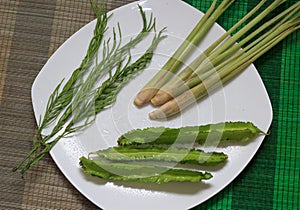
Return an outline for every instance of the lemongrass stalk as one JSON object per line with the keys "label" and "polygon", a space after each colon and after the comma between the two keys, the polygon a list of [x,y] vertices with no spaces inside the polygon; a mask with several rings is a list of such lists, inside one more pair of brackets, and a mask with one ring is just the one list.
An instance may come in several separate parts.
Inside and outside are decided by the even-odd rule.
{"label": "lemongrass stalk", "polygon": [[264,18],[271,12],[286,1],[287,0],[276,0],[264,10],[257,16],[235,34],[226,41],[222,46],[222,47],[217,48],[214,52],[214,56],[217,56],[223,52],[227,50],[234,44],[238,41],[239,37],[240,38],[255,26]]}
{"label": "lemongrass stalk", "polygon": [[[269,34],[266,38],[256,45],[254,46],[246,52],[243,51],[245,50],[240,51],[243,52],[238,58],[239,59],[231,59],[235,61],[229,62],[228,61],[227,65],[222,64],[213,69],[211,75],[216,74],[218,74],[218,76],[224,84],[226,81],[222,79],[224,78],[232,78],[231,75],[233,71],[238,71],[235,69],[239,69],[245,66],[246,64],[245,68],[253,62],[268,50],[276,44],[286,36],[292,32],[289,31],[295,27],[292,22],[288,22],[288,23],[282,25],[275,31]],[[190,88],[200,80],[196,80],[191,83]],[[203,83],[207,82],[205,81],[205,79]],[[205,78],[209,78],[208,76]]]}
{"label": "lemongrass stalk", "polygon": [[[242,65],[232,71],[231,72],[231,73],[224,76],[222,80],[222,81],[224,84],[228,82],[250,65],[253,62],[260,57],[277,44],[289,35],[295,31],[300,29],[300,26],[296,26],[298,27],[291,28],[283,33],[274,40],[273,41],[273,42],[268,44],[264,49],[262,46],[262,48],[253,53],[253,57]],[[217,88],[219,87],[214,87]]]}
{"label": "lemongrass stalk", "polygon": [[[289,18],[290,20],[288,21],[292,21],[296,19],[298,15],[298,19],[300,14],[298,12],[298,14],[297,13],[300,8],[300,2],[298,2],[296,3],[286,10],[279,15],[275,17],[271,20],[264,24],[264,25],[268,25],[276,19],[277,20],[282,17],[285,16],[281,21],[277,23],[274,27],[267,32],[260,36],[260,37],[253,41],[248,45],[244,48],[244,52],[248,50],[258,43],[274,31],[276,30],[286,22],[287,22]],[[296,13],[297,14],[296,16],[292,18]],[[291,17],[292,19],[290,19]]]}
{"label": "lemongrass stalk", "polygon": [[[183,51],[184,50],[190,49],[194,47],[193,43],[195,43],[195,44],[199,42],[202,36],[197,35],[197,34],[202,33],[202,34],[206,33],[203,29],[210,16],[214,10],[216,5],[217,0],[214,0],[212,4],[208,10],[205,14],[200,20],[195,27],[182,44],[182,46],[178,48],[178,49],[173,55],[167,62],[164,66],[163,69],[168,69],[177,64],[175,64],[176,62],[180,62],[175,60],[177,59],[172,59],[175,58],[180,57],[180,55]],[[175,62],[173,65],[172,62]]]}
{"label": "lemongrass stalk", "polygon": [[[143,104],[148,103],[158,90],[160,88],[172,77],[174,73],[176,73],[186,59],[190,54],[195,47],[203,38],[207,33],[215,22],[223,13],[235,0],[224,0],[217,8],[213,13],[215,7],[216,0],[214,0],[209,10],[208,14],[205,14],[204,17],[207,18],[206,21],[200,20],[192,32],[185,40],[175,52],[173,55],[156,75],[147,83],[137,95],[134,101],[135,105],[140,106],[145,105]],[[212,13],[209,17],[209,13]]]}
{"label": "lemongrass stalk", "polygon": [[[300,28],[299,23],[299,19],[292,24],[286,24],[278,30],[277,30],[272,33],[273,39],[269,40],[257,47],[253,50],[245,53],[243,59],[239,62],[235,62],[234,66],[230,65],[226,66],[222,71],[217,72],[213,75],[204,80],[203,82],[166,103],[158,109],[150,113],[149,115],[151,119],[156,119],[167,118],[176,114],[192,104],[196,101],[206,96],[210,93],[224,84],[230,81],[243,71],[253,62],[268,51],[282,40],[293,32]],[[271,39],[268,36],[267,39]]]}
{"label": "lemongrass stalk", "polygon": [[[207,77],[201,74],[202,72],[206,72],[208,67],[215,67],[216,72],[217,71],[237,59],[241,59],[241,55],[249,50],[254,47],[257,47],[260,42],[265,42],[274,38],[274,31],[278,30],[279,27],[283,28],[284,26],[289,27],[289,24],[293,23],[299,17],[298,13],[295,17],[295,14],[300,7],[300,1],[275,17],[271,20],[267,22],[260,27],[245,38],[240,42],[235,45],[231,48],[217,57],[212,59],[208,58],[208,65],[197,68],[195,72],[195,76],[199,78],[198,80],[193,79],[193,82],[187,85],[190,89],[194,83],[199,82]],[[252,39],[264,30],[273,25],[277,21],[281,19],[282,18],[282,20],[258,38],[252,42]],[[243,49],[235,53],[234,53],[238,48],[239,50],[241,46]],[[224,62],[220,63],[224,58],[228,58]],[[251,40],[251,43],[245,46],[243,45],[249,42]],[[209,75],[208,71],[205,75]],[[289,20],[287,19],[292,18]],[[200,79],[199,77],[200,74]]]}
{"label": "lemongrass stalk", "polygon": [[[292,26],[294,27],[289,27],[281,33],[279,34],[274,38],[270,41],[261,46],[261,47],[254,50],[250,53],[248,53],[249,55],[244,58],[241,65],[235,68],[230,67],[221,72],[220,75],[223,84],[225,84],[234,78],[244,70],[256,60],[264,54],[281,41],[293,32],[299,29],[300,27],[300,26],[295,26],[297,27]],[[219,87],[220,86],[214,85],[211,90],[213,90]]]}
{"label": "lemongrass stalk", "polygon": [[[269,31],[264,34],[256,40],[252,42],[248,45],[238,52],[234,54],[228,59],[217,66],[211,71],[217,71],[224,67],[225,66],[230,64],[234,61],[236,61],[240,60],[239,63],[246,55],[250,54],[254,54],[262,48],[259,46],[268,43],[269,43],[273,40],[271,39],[275,39],[279,32],[282,31],[287,30],[291,25],[297,17],[295,17],[289,21],[285,23],[280,22],[276,25]],[[252,33],[249,37],[250,38],[257,34],[261,31],[260,27],[258,30]],[[198,82],[196,81],[200,82],[199,78],[198,80],[193,81],[188,87],[192,87],[192,84]],[[206,77],[201,75],[201,79],[205,78]],[[245,58],[245,59],[249,59],[249,56]],[[244,52],[246,52],[249,54],[244,54]],[[245,39],[249,40],[248,38]],[[196,76],[195,79],[197,78]]]}
{"label": "lemongrass stalk", "polygon": [[[152,104],[157,106],[166,103],[167,101],[180,94],[197,84],[209,76],[215,71],[217,71],[213,68],[220,64],[225,58],[229,58],[222,63],[220,67],[224,66],[236,59],[243,53],[243,51],[235,52],[264,30],[272,25],[279,20],[282,19],[278,24],[269,31],[256,40],[249,44],[249,46],[246,46],[245,51],[249,48],[257,43],[276,29],[296,12],[299,8],[300,2],[298,2],[278,15],[274,18],[264,24],[249,35],[241,41],[222,53],[216,56],[215,53],[222,50],[223,45],[219,46],[219,50],[212,52],[205,60],[202,53],[196,60],[198,59],[202,62],[194,71],[189,77],[181,78],[179,73],[179,78],[174,79],[170,81],[158,91],[156,95],[151,100]],[[260,8],[262,4],[258,4],[252,11],[252,12],[256,11]],[[237,26],[241,21],[239,21],[235,26],[231,28],[228,32],[235,30]],[[215,43],[209,47],[209,51],[216,45]],[[251,27],[255,26],[252,22]],[[243,31],[248,32],[248,29]],[[244,35],[243,33],[238,36]],[[196,61],[194,59],[193,63]],[[186,71],[187,69],[182,70]]]}
{"label": "lemongrass stalk", "polygon": [[248,63],[249,65],[253,62],[265,52],[275,45],[274,44],[274,43],[278,43],[278,40],[282,40],[285,36],[291,33],[291,30],[294,31],[294,29],[299,23],[299,19],[298,21],[294,19],[280,26],[275,30],[270,33],[262,40],[251,48],[246,51],[245,50],[241,50],[245,52],[238,57],[238,59],[232,59],[235,61],[226,63],[226,65],[223,64],[216,67],[215,71],[218,72],[221,78],[225,77],[226,75],[230,75],[233,70],[237,68],[241,65],[245,63]]}
{"label": "lemongrass stalk", "polygon": [[[219,38],[202,53],[189,65],[175,77],[177,78],[169,81],[162,87],[171,85],[173,81],[179,81],[187,79],[196,68],[202,63],[207,56],[212,51],[222,42],[235,30],[241,25],[255,13],[266,1],[267,0],[263,0],[253,9],[237,23],[233,26]],[[176,79],[178,78],[179,80]]]}
{"label": "lemongrass stalk", "polygon": [[[289,19],[296,14],[300,7],[300,2],[293,4],[290,8],[289,8],[282,12],[278,15],[265,23],[250,34],[245,38],[236,44],[228,50],[220,55],[217,56],[213,56],[216,58],[210,58],[211,62],[215,65],[220,61],[228,56],[233,54],[234,51],[242,47],[243,47],[243,51],[247,51],[248,50],[270,35],[273,31],[277,30],[283,24],[288,22],[292,22],[296,17]],[[278,23],[266,32],[256,39],[252,40],[254,37],[258,35],[266,29],[275,24],[277,21]],[[227,59],[226,62],[230,62],[238,57],[242,52],[242,50],[234,55],[234,57],[231,56],[231,59]],[[194,73],[198,74],[202,73],[200,71]],[[250,42],[251,41],[252,42],[245,46],[246,43]]]}
{"label": "lemongrass stalk", "polygon": [[[147,97],[151,97],[152,91],[156,91],[149,89],[155,86],[160,86],[156,83],[159,82],[163,82],[162,78],[166,77],[167,78],[171,77],[171,75],[166,75],[170,73],[166,70],[171,68],[175,65],[181,65],[178,60],[174,58],[179,58],[183,51],[184,50],[193,48],[193,46],[191,46],[193,42],[193,38],[201,31],[205,24],[208,19],[215,8],[215,7],[217,0],[214,0],[211,6],[205,14],[200,20],[195,27],[187,37],[183,43],[181,45],[175,52],[173,55],[166,63],[162,68],[163,69],[167,69],[163,71],[159,71],[155,76],[157,79],[154,78],[147,83],[145,87],[140,91],[144,93],[142,95],[151,94]],[[145,101],[141,102],[141,98],[140,100],[139,98],[141,94],[139,93],[134,103],[139,106],[143,104],[144,102]]]}
{"label": "lemongrass stalk", "polygon": [[215,48],[219,46],[221,42],[222,42],[235,30],[239,27],[259,10],[263,5],[266,1],[267,0],[263,0],[258,4],[248,13],[240,20],[226,32],[212,44],[202,53],[189,65],[186,67],[177,75],[172,79],[167,82],[162,88],[158,90],[154,97],[151,99],[151,103],[156,106],[160,105],[171,99],[171,98],[175,96],[175,94],[171,91],[178,88],[178,86],[184,85],[184,82],[188,79],[204,60],[208,60],[207,57]]}
{"label": "lemongrass stalk", "polygon": [[[217,47],[229,36],[239,27],[244,23],[260,9],[267,0],[263,0],[258,4],[249,12],[241,19],[227,31],[212,44],[202,53],[189,65],[176,76],[176,78],[178,77],[179,79],[184,81],[187,77],[190,77],[191,73],[195,72],[194,71],[211,52]],[[167,86],[171,85],[173,80],[172,80],[165,84],[165,86]],[[174,80],[174,81],[178,81],[179,80]]]}
{"label": "lemongrass stalk", "polygon": [[[209,60],[214,64],[217,63],[223,59],[227,56],[232,54],[233,52],[238,50],[243,45],[249,41],[254,37],[281,18],[288,13],[289,10],[284,12],[265,24],[253,33],[252,33],[248,36],[238,43],[236,43],[239,38],[243,36],[250,30],[255,26],[265,17],[272,11],[280,5],[286,1],[287,0],[277,0],[279,1],[275,1],[268,7],[251,21],[234,35],[227,40],[220,46],[213,51],[209,56]],[[193,75],[190,76],[192,77],[201,73],[201,68],[198,68],[198,71],[195,71]]]}
{"label": "lemongrass stalk", "polygon": [[[235,51],[237,50],[244,44],[260,32],[266,28],[267,28],[267,24],[262,28],[261,28],[254,33],[253,33],[239,43],[235,44],[236,41],[245,34],[257,24],[267,15],[273,10],[286,1],[284,0],[282,1],[278,0],[280,1],[275,1],[267,8],[249,23],[235,34],[235,35],[231,37],[227,40],[222,45],[217,48],[209,55],[209,59],[214,65],[223,59],[228,55],[230,55]],[[196,71],[190,76],[192,77],[196,75],[194,74],[198,74],[202,73],[202,68],[198,68],[198,71]],[[268,24],[269,25],[270,25],[277,20],[275,19]]]}

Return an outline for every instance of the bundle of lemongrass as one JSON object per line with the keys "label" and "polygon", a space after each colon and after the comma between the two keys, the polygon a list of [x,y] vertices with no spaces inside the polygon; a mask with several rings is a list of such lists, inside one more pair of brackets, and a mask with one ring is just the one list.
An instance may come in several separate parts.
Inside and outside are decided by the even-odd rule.
{"label": "bundle of lemongrass", "polygon": [[[300,17],[300,2],[295,3],[291,6],[271,19],[262,24],[261,23],[268,15],[278,7],[283,4],[287,0],[276,0],[268,6],[262,11],[260,11],[261,7],[267,2],[263,0],[257,5],[245,16],[203,52],[189,65],[183,69],[180,73],[176,74],[183,62],[187,57],[191,48],[187,49],[187,42],[192,45],[196,44],[201,40],[212,25],[211,22],[216,20],[220,15],[233,1],[225,0],[215,10],[216,0],[214,1],[211,7],[188,37],[164,66],[146,85],[137,95],[134,102],[138,106],[151,102],[155,106],[161,105],[158,109],[150,113],[150,118],[155,119],[166,118],[176,114],[196,101],[206,96],[209,92],[221,87],[226,83],[230,81],[249,66],[253,62],[293,32],[299,29]],[[235,34],[230,37],[229,36],[240,27],[242,27]],[[252,16],[259,12],[258,16]],[[249,23],[245,24],[246,20]]]}

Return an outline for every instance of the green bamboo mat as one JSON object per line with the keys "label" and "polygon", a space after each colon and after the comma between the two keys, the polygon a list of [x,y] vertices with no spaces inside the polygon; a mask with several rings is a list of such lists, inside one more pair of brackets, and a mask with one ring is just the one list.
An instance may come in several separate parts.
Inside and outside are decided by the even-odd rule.
{"label": "green bamboo mat", "polygon": [[[31,102],[31,86],[37,74],[54,51],[69,37],[80,28],[95,18],[88,1],[84,0],[0,0],[0,7],[0,143],[0,209],[99,209],[75,189],[61,173],[49,155],[27,173],[23,180],[18,173],[12,173],[11,168],[24,156],[31,146],[30,137],[34,134],[36,127]],[[241,174],[234,181],[218,194],[194,209],[299,209],[300,203],[299,185],[300,157],[299,134],[300,93],[299,69],[300,51],[300,30],[286,39],[258,60],[255,63],[269,94],[273,108],[273,121],[270,134],[265,140],[255,157]],[[252,8],[258,1],[237,0],[234,6],[230,8],[218,21],[220,25],[227,29],[240,17]],[[197,0],[185,0],[191,5],[204,12],[209,8],[211,1]],[[130,2],[130,0],[107,0],[109,10]],[[290,4],[297,1],[293,0],[286,4]],[[282,10],[285,5],[277,10]]]}

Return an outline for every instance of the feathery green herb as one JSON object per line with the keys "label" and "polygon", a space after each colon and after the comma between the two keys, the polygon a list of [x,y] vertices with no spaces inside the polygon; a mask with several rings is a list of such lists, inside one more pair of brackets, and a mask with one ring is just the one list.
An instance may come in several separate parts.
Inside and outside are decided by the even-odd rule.
{"label": "feathery green herb", "polygon": [[[83,74],[77,75],[74,82],[74,72],[70,80],[66,85],[63,89],[68,89],[69,93],[60,98],[60,100],[71,100],[66,103],[60,104],[59,107],[64,105],[60,111],[64,108],[64,111],[56,123],[49,135],[42,135],[40,130],[41,135],[34,140],[34,145],[32,149],[27,155],[12,171],[17,171],[27,161],[20,172],[23,174],[34,164],[38,161],[53,148],[60,139],[87,127],[94,122],[97,113],[98,113],[113,103],[116,99],[117,94],[124,85],[137,73],[145,68],[152,58],[153,52],[160,40],[164,38],[162,35],[162,30],[154,37],[150,47],[146,51],[138,60],[130,64],[131,59],[130,50],[145,38],[155,27],[155,20],[151,15],[149,23],[145,14],[140,6],[139,7],[143,22],[143,27],[140,33],[123,46],[121,46],[121,32],[119,24],[118,26],[119,42],[114,28],[113,35],[112,44],[110,44],[111,39],[104,41],[102,53],[102,59],[99,63],[97,62],[88,75],[87,79],[83,79]],[[58,93],[61,82],[50,97],[47,109],[51,107],[57,96],[61,96]],[[91,58],[88,54],[84,60],[87,59],[84,63],[89,63],[82,66],[85,68],[96,59],[94,54]],[[95,88],[99,79],[103,77],[108,72],[110,77],[97,88]],[[101,16],[98,9],[96,13],[98,21]],[[101,39],[93,39],[91,43],[98,41],[102,42]],[[57,116],[51,119],[51,124]],[[44,117],[44,121],[51,118]],[[95,51],[97,47],[91,47]],[[48,122],[41,125],[48,125]],[[78,68],[74,71],[78,73]],[[104,24],[95,24],[99,26]],[[75,90],[71,84],[74,84]],[[106,29],[101,31],[104,33]],[[127,60],[126,65],[123,64]],[[92,4],[94,9],[95,4]]]}
{"label": "feathery green herb", "polygon": [[40,118],[40,122],[39,122],[37,134],[37,138],[41,136],[43,129],[45,128],[54,122],[65,107],[71,103],[74,93],[78,87],[75,85],[78,79],[84,73],[90,68],[93,63],[93,61],[98,52],[99,48],[101,45],[105,31],[107,30],[107,22],[109,18],[106,13],[104,4],[97,6],[94,1],[90,0],[92,8],[96,15],[97,20],[93,34],[94,34],[89,44],[87,52],[79,67],[74,71],[69,79],[65,84],[61,91],[60,90],[62,84],[64,80],[61,81],[50,96],[47,104],[43,118],[44,119]]}
{"label": "feathery green herb", "polygon": [[[42,131],[47,127],[53,123],[61,113],[72,101],[73,95],[77,88],[76,82],[78,81],[78,78],[90,68],[101,44],[103,39],[104,34],[107,29],[107,23],[109,18],[106,13],[104,4],[98,6],[91,0],[90,2],[97,19],[92,38],[89,44],[87,52],[79,67],[75,69],[68,81],[65,84],[61,90],[62,82],[63,84],[64,79],[58,84],[52,93],[49,97],[43,117],[41,115],[39,120],[37,133],[33,140],[33,147],[27,155],[17,166],[13,168],[13,172],[14,171],[18,170],[27,160],[31,159],[35,152],[44,145],[48,138],[47,139],[43,139]],[[52,149],[48,145],[48,150]]]}

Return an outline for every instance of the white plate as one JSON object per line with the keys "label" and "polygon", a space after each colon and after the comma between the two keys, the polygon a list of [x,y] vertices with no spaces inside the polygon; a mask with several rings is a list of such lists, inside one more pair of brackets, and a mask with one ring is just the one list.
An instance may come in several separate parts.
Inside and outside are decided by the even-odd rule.
{"label": "white plate", "polygon": [[[256,153],[262,142],[264,137],[260,136],[244,146],[239,145],[216,149],[223,151],[229,155],[229,161],[225,166],[212,172],[214,176],[211,180],[199,184],[183,183],[172,183],[159,185],[151,184],[112,182],[107,182],[95,177],[87,176],[83,174],[78,161],[81,156],[86,156],[89,152],[115,145],[117,137],[124,132],[138,127],[159,126],[178,127],[186,125],[196,125],[222,121],[251,121],[264,131],[268,130],[272,120],[272,109],[267,92],[258,73],[253,65],[222,89],[192,107],[187,111],[169,121],[152,121],[148,119],[148,114],[154,107],[148,106],[138,110],[132,103],[133,99],[137,92],[164,63],[174,50],[192,29],[203,14],[194,8],[179,0],[147,0],[139,2],[148,15],[152,12],[156,18],[158,29],[167,26],[166,34],[170,36],[160,44],[149,68],[129,83],[121,92],[115,105],[98,115],[95,123],[83,133],[74,137],[61,140],[50,153],[53,159],[66,177],[80,192],[96,205],[104,209],[154,209],[186,209],[198,205],[216,194],[232,181],[245,167]],[[58,83],[63,78],[69,78],[72,72],[80,63],[86,51],[95,24],[94,20],[72,36],[56,51],[43,68],[34,82],[32,89],[32,99],[36,120],[43,113],[48,97]],[[124,36],[136,34],[140,29],[142,24],[136,1],[113,11],[113,16],[109,22],[110,29],[119,21]],[[199,47],[200,51],[204,49],[225,31],[216,23]],[[141,44],[140,47],[146,47],[146,44]]]}

